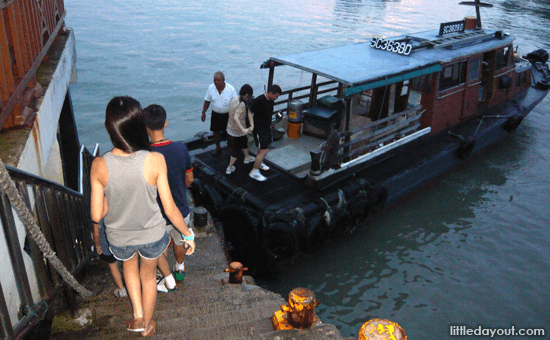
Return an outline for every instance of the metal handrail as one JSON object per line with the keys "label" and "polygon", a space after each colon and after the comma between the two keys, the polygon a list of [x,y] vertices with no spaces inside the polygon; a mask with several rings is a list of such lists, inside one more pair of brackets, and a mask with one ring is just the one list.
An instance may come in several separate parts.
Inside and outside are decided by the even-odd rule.
{"label": "metal handrail", "polygon": [[[6,165],[7,170],[30,210],[34,212],[37,223],[49,244],[64,265],[73,275],[77,275],[94,255],[92,248],[93,242],[91,234],[91,220],[89,206],[89,174],[93,157],[86,148],[81,148],[80,157],[80,192],[13,167]],[[65,297],[72,314],[76,316],[76,296],[72,288],[65,284],[58,273],[43,260],[43,255],[32,238],[28,238],[30,251],[22,249],[16,227],[16,222],[10,202],[5,193],[0,193],[0,215],[9,250],[15,280],[19,293],[23,317],[13,325],[11,321],[6,301],[0,293],[0,326],[5,339],[18,339],[34,327],[39,320],[43,318],[49,307],[56,299]],[[40,301],[34,302],[32,296],[23,255],[24,250],[32,259],[41,297]]]}
{"label": "metal handrail", "polygon": [[[282,96],[287,95],[289,96],[285,99],[281,100],[274,103],[274,106],[278,106],[282,105],[287,104],[285,108],[280,109],[279,111],[284,112],[288,111],[288,103],[292,100],[299,99],[310,98],[312,86],[303,86],[305,87],[296,88],[282,92]],[[314,86],[314,91],[317,95],[325,93],[333,92],[338,90],[338,86],[326,88],[320,91],[319,88],[324,86],[337,84],[337,81],[327,81],[325,82],[319,83]],[[293,94],[297,92],[308,90],[309,88],[310,92],[294,97]]]}
{"label": "metal handrail", "polygon": [[[401,112],[398,112],[368,124],[340,133],[336,132],[335,138],[328,137],[325,149],[312,150],[311,154],[312,158],[312,169],[319,170],[321,159],[325,157],[329,149],[336,153],[333,157],[331,162],[353,159],[363,155],[367,151],[378,148],[380,144],[395,140],[414,132],[418,130],[421,125],[419,121],[425,110],[422,110],[422,106],[418,105]],[[350,140],[350,136],[361,131],[369,131],[363,136]],[[351,151],[350,147],[359,145],[360,143],[364,143]],[[344,138],[345,142],[341,143]],[[327,169],[326,165],[323,166]]]}

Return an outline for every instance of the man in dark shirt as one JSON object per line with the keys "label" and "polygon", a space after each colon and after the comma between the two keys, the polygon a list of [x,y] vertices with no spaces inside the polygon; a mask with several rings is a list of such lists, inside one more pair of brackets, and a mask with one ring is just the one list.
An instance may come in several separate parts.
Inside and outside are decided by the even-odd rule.
{"label": "man in dark shirt", "polygon": [[263,164],[263,160],[268,152],[268,147],[272,142],[271,122],[273,113],[274,103],[282,93],[281,88],[277,85],[273,84],[268,88],[268,92],[254,99],[249,109],[253,113],[254,121],[254,132],[253,132],[257,148],[258,148],[254,166],[249,175],[252,178],[259,181],[264,181],[268,179],[260,173],[259,169],[266,171],[270,169],[267,165]]}
{"label": "man in dark shirt", "polygon": [[[178,141],[174,142],[165,138],[164,131],[167,125],[166,112],[162,106],[154,104],[147,106],[143,111],[146,118],[147,132],[151,139],[151,151],[155,151],[161,153],[165,157],[168,173],[168,180],[171,192],[175,202],[186,222],[189,226],[189,220],[190,210],[187,199],[186,190],[194,180],[193,173],[193,167],[187,147],[182,141]],[[157,286],[159,291],[168,292],[176,289],[175,280],[182,281],[185,276],[184,258],[185,254],[184,241],[181,234],[177,229],[173,227],[171,222],[165,214],[162,205],[159,200],[159,205],[167,222],[167,232],[173,240],[173,248],[176,260],[176,262],[171,275],[169,266],[165,256],[161,256],[159,260],[159,267],[164,277],[165,282],[160,282]]]}

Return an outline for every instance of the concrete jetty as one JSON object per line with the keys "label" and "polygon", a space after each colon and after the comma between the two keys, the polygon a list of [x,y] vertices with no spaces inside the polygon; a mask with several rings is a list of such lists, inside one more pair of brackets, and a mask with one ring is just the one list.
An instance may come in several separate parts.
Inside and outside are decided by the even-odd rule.
{"label": "concrete jetty", "polygon": [[[304,330],[285,330],[275,331],[269,318],[287,302],[282,296],[253,284],[253,279],[245,277],[246,282],[241,285],[222,283],[222,279],[227,279],[230,275],[224,270],[230,266],[222,245],[221,235],[210,222],[206,229],[199,232],[195,229],[197,249],[193,255],[186,257],[186,276],[184,282],[179,284],[180,290],[167,293],[158,293],[156,308],[153,318],[157,323],[155,337],[161,339],[178,339],[201,340],[206,339],[259,340],[332,340],[343,339],[334,325],[323,324]],[[115,287],[107,265],[98,259],[93,259],[86,269],[86,276],[82,281],[86,287],[99,292],[93,298],[79,300],[79,319],[72,319],[68,313],[56,317],[53,323],[50,339],[54,340],[71,339],[120,339],[140,337],[140,333],[133,333],[126,330],[125,322],[133,316],[129,298],[118,298],[113,295]],[[168,262],[174,264],[173,251],[171,257]]]}

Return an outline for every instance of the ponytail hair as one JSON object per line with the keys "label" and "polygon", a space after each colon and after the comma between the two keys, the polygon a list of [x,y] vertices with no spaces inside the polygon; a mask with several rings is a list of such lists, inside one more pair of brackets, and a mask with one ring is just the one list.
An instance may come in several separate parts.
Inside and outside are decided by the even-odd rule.
{"label": "ponytail hair", "polygon": [[106,108],[105,127],[110,137],[113,146],[127,153],[133,153],[140,150],[150,150],[149,142],[146,127],[146,123],[140,103],[136,100],[128,96],[120,96],[112,98]]}
{"label": "ponytail hair", "polygon": [[[248,84],[246,84],[242,86],[239,92],[239,100],[240,102],[244,102],[245,106],[245,110],[247,115],[248,115],[248,106],[251,99],[252,99],[253,91],[252,87]],[[247,93],[249,95],[247,100],[243,100],[243,95],[244,97]]]}

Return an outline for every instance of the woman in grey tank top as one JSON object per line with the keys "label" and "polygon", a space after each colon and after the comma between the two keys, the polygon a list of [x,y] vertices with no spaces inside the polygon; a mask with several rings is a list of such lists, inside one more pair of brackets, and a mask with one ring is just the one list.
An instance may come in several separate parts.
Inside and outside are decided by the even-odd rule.
{"label": "woman in grey tank top", "polygon": [[[126,326],[129,331],[140,332],[144,336],[154,335],[156,324],[152,317],[157,297],[156,274],[158,258],[168,246],[170,239],[165,230],[165,221],[156,202],[157,193],[161,200],[166,214],[172,223],[182,234],[183,240],[189,244],[187,255],[193,254],[195,247],[194,236],[186,224],[171,195],[168,182],[166,163],[162,154],[149,151],[149,143],[140,103],[134,99],[126,96],[113,98],[107,106],[105,124],[114,148],[102,157],[93,160],[91,172],[91,214],[94,225],[94,241],[99,239],[98,222],[104,217],[106,232],[111,251],[116,258],[122,261],[124,278],[133,309],[133,318],[128,321]],[[99,255],[102,251],[97,240],[96,246]]]}

